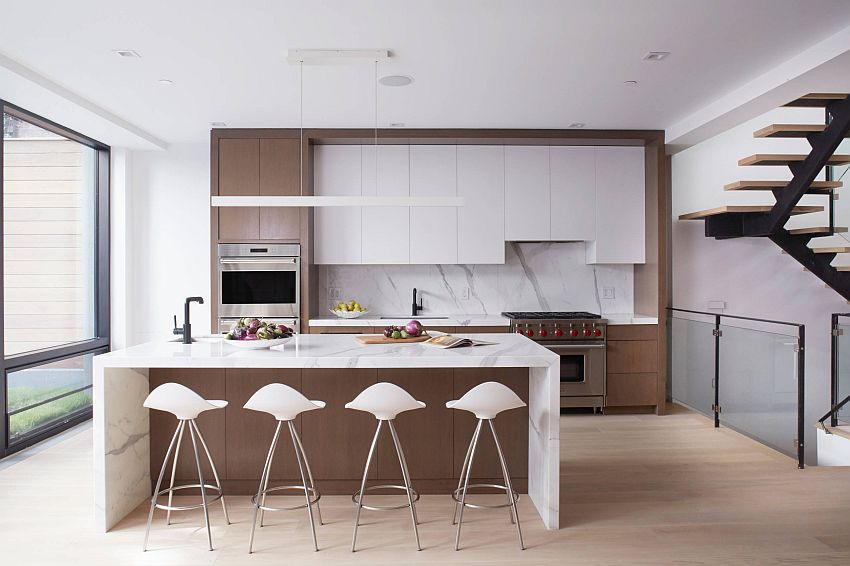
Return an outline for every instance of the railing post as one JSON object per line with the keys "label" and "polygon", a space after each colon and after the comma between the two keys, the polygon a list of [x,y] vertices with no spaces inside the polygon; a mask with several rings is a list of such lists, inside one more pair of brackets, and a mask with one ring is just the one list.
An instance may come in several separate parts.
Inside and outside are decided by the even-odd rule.
{"label": "railing post", "polygon": [[720,340],[721,336],[720,325],[720,314],[715,314],[715,328],[714,332],[715,342],[714,365],[714,382],[715,386],[714,397],[714,424],[715,428],[719,428],[720,424],[720,412],[721,410],[719,396],[719,373],[720,351]]}
{"label": "railing post", "polygon": [[[831,379],[830,402],[830,407],[834,407],[838,402],[838,389],[839,385],[838,366],[839,362],[838,358],[839,336],[839,315],[834,313],[831,316]],[[838,426],[837,412],[831,415],[830,423],[832,428]]]}
{"label": "railing post", "polygon": [[797,447],[798,465],[798,469],[803,469],[805,465],[804,434],[805,434],[805,325],[800,325],[798,329],[798,357],[797,361],[798,369],[798,420],[797,427],[798,443]]}

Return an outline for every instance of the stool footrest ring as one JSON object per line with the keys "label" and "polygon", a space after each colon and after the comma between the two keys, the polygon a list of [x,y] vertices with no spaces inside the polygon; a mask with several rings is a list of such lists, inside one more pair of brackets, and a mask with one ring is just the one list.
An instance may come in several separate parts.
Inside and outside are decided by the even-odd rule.
{"label": "stool footrest ring", "polygon": [[[257,494],[254,494],[251,498],[252,505],[264,511],[286,511],[307,508],[307,502],[298,505],[289,507],[279,507],[279,508],[262,505],[257,503]],[[305,486],[296,486],[279,486],[266,489],[259,494],[262,496],[268,495],[278,491],[291,490],[300,492],[291,495],[297,496],[299,495],[303,496],[305,490]],[[309,503],[311,506],[316,504],[321,497],[321,493],[314,488],[308,487],[306,489],[310,498]]]}
{"label": "stool footrest ring", "polygon": [[[383,506],[375,505],[371,506],[363,504],[360,504],[360,490],[359,490],[353,494],[351,498],[355,505],[359,505],[364,509],[375,511],[387,511],[408,508],[410,507],[410,502],[398,505],[389,505]],[[390,489],[399,490],[403,492],[407,491],[406,486],[392,485],[376,485],[364,488],[367,492],[379,489]],[[411,486],[410,491],[413,496],[413,502],[415,503],[419,501],[421,495]]]}
{"label": "stool footrest ring", "polygon": [[[222,491],[218,486],[206,484],[192,484],[190,485],[182,485],[164,489],[158,492],[155,497],[155,501],[161,496],[167,495],[171,492],[188,489],[199,489],[203,487],[205,491],[211,490],[216,493],[211,498],[207,499],[207,506],[221,499],[223,495]],[[203,502],[197,504],[180,506],[162,504],[155,502],[155,508],[170,511],[180,511],[196,509],[205,507]]]}
{"label": "stool footrest ring", "polygon": [[[463,503],[464,507],[479,509],[495,509],[509,507],[515,502],[519,500],[519,493],[512,489],[513,501],[499,504],[474,504],[467,501]],[[476,494],[469,493],[474,488],[488,488],[502,490],[507,494],[508,490],[506,486],[495,484],[469,484],[467,487],[467,497],[471,495],[485,495],[480,493]],[[462,487],[453,491],[451,495],[453,500],[457,503],[461,504],[461,498],[463,491]]]}

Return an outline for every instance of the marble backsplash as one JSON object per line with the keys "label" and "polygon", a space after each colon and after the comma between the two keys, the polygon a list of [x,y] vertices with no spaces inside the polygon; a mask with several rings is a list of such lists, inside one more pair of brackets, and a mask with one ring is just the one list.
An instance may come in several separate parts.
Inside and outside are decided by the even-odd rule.
{"label": "marble backsplash", "polygon": [[[419,289],[424,303],[424,314],[494,314],[514,310],[560,310],[587,311],[604,314],[633,313],[633,265],[585,265],[585,244],[581,242],[554,242],[550,243],[506,243],[506,263],[501,265],[361,265],[319,266],[319,303],[329,308],[340,301],[329,298],[329,289],[339,289],[343,300],[356,299],[374,314],[406,316],[410,312],[413,286]],[[613,298],[604,298],[606,288],[613,289]],[[468,289],[468,298],[463,297]]]}

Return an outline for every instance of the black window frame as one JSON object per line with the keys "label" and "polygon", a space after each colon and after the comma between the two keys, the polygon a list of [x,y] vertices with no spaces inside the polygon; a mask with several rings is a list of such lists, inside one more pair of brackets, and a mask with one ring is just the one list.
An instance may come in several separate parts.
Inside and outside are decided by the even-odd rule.
{"label": "black window frame", "polygon": [[[0,98],[0,111],[96,150],[95,195],[96,210],[95,227],[95,338],[63,345],[6,356],[4,338],[5,324],[0,324],[0,401],[3,414],[0,420],[0,459],[40,442],[69,428],[92,418],[92,408],[88,407],[67,415],[60,420],[36,429],[10,445],[9,438],[9,415],[7,399],[8,373],[87,354],[99,354],[109,351],[110,347],[110,163],[111,147],[105,144],[6,101]],[[4,292],[4,271],[0,263],[0,323],[4,320],[5,309]],[[3,233],[4,221],[3,216],[4,208],[0,206],[0,253],[4,250]],[[4,169],[4,136],[0,135],[0,173]],[[0,203],[4,198],[3,175],[0,174]],[[92,385],[85,389],[94,389]]]}

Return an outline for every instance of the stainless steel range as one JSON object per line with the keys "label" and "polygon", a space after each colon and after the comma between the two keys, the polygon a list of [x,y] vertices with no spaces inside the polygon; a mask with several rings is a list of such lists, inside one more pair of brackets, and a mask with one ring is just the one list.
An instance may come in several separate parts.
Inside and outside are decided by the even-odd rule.
{"label": "stainless steel range", "polygon": [[604,404],[605,390],[607,322],[600,315],[587,312],[503,312],[502,315],[511,319],[511,331],[525,335],[561,356],[561,407],[585,407],[602,408]]}

